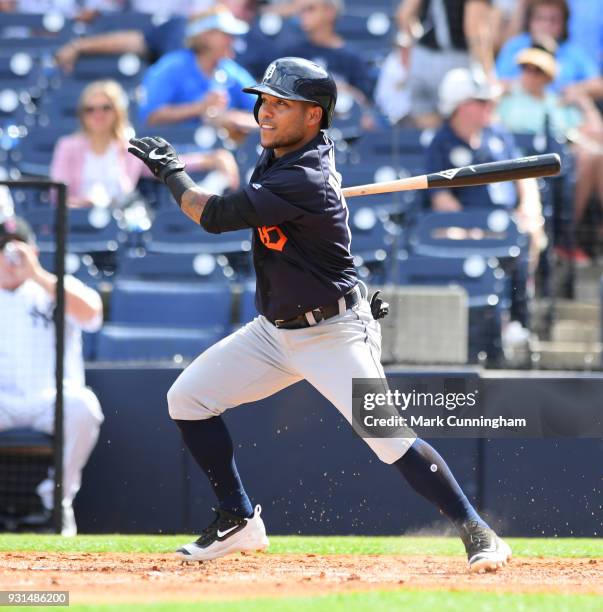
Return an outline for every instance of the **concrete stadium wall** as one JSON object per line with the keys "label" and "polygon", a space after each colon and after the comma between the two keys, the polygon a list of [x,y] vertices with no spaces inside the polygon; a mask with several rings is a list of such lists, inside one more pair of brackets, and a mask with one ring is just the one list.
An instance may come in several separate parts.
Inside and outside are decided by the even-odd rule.
{"label": "concrete stadium wall", "polygon": [[[379,462],[329,403],[304,381],[261,402],[238,407],[225,416],[235,443],[238,466],[253,503],[260,503],[271,534],[387,534],[440,532],[448,526],[435,509],[411,490],[395,469]],[[88,383],[99,396],[106,417],[99,442],[85,471],[82,488],[76,502],[78,524],[82,533],[153,533],[194,532],[209,522],[215,501],[208,484],[183,448],[178,430],[168,417],[165,394],[180,369],[105,369],[98,367],[87,369]],[[600,536],[603,519],[602,505],[603,442],[599,440],[455,440],[436,440],[434,444],[449,463],[471,499],[480,503],[491,522],[509,535]],[[406,375],[392,372],[391,377]]]}

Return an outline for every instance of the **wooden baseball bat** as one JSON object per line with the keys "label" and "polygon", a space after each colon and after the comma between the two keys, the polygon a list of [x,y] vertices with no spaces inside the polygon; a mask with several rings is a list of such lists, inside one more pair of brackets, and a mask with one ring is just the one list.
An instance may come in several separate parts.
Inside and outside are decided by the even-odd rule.
{"label": "wooden baseball bat", "polygon": [[533,156],[480,164],[446,170],[430,174],[417,176],[391,181],[344,188],[342,192],[345,197],[351,197],[400,191],[415,190],[434,188],[450,188],[479,185],[498,182],[557,175],[562,167],[558,154],[545,154]]}

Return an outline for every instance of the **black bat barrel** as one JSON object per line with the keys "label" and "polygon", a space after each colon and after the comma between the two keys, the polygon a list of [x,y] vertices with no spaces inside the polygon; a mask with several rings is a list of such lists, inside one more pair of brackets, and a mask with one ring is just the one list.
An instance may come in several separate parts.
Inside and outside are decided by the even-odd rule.
{"label": "black bat barrel", "polygon": [[560,157],[556,154],[544,154],[533,156],[474,165],[446,170],[427,175],[428,188],[449,188],[478,185],[498,182],[516,180],[524,178],[535,178],[559,174],[561,167]]}

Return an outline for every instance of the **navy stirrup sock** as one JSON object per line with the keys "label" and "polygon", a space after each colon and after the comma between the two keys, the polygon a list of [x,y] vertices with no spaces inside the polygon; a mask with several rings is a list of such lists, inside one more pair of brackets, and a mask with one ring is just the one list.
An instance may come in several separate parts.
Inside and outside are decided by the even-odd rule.
{"label": "navy stirrup sock", "polygon": [[200,468],[205,472],[218,499],[220,508],[239,516],[249,517],[253,516],[253,508],[243,486],[235,463],[233,445],[230,435],[222,418],[218,416],[203,420],[174,420],[180,429],[185,443]]}
{"label": "navy stirrup sock", "polygon": [[422,439],[417,438],[407,452],[393,464],[403,475],[415,491],[438,507],[442,513],[446,516],[458,527],[466,521],[476,521],[480,524],[487,526],[473,507],[452,474],[445,461],[434,448]]}

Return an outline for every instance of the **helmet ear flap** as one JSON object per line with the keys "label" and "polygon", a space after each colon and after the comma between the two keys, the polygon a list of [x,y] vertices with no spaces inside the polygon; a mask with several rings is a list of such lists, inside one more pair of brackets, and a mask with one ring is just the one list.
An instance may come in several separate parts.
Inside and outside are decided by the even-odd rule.
{"label": "helmet ear flap", "polygon": [[261,95],[258,95],[254,107],[253,112],[256,122],[259,126],[259,109],[261,105]]}

